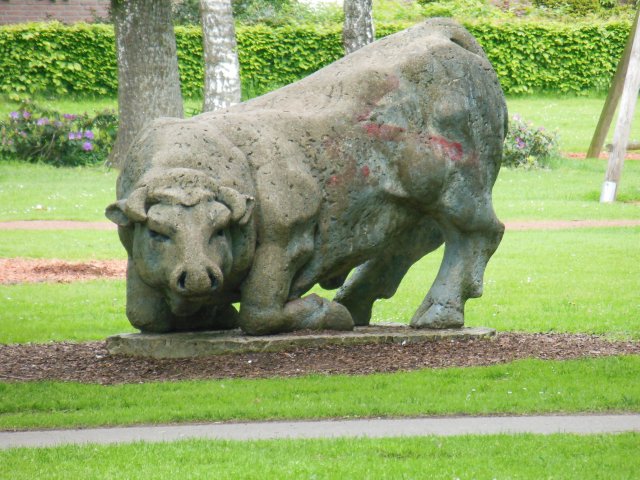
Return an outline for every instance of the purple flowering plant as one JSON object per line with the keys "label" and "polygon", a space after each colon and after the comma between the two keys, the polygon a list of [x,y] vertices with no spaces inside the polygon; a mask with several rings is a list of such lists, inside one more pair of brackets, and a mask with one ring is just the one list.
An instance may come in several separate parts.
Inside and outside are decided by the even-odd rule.
{"label": "purple flowering plant", "polygon": [[0,119],[0,157],[35,162],[41,162],[61,166],[87,165],[106,160],[114,142],[117,129],[117,115],[110,111],[101,112],[95,115],[62,113],[41,108],[32,102],[26,101],[15,111],[10,113],[7,120]]}
{"label": "purple flowering plant", "polygon": [[545,167],[551,158],[558,155],[558,138],[557,133],[548,131],[541,127],[536,128],[516,114],[509,120],[509,130],[504,142],[503,159],[502,165],[508,167],[537,168]]}

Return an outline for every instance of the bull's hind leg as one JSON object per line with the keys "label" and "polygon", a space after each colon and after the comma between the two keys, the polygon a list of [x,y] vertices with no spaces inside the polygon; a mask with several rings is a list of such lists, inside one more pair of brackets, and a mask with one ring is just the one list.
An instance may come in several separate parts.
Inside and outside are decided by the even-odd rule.
{"label": "bull's hind leg", "polygon": [[438,274],[430,290],[412,319],[411,326],[418,328],[455,328],[462,327],[464,323],[464,307],[467,299],[482,296],[483,276],[488,260],[498,247],[504,231],[504,227],[495,216],[489,194],[485,193],[480,197],[467,195],[468,189],[460,188],[449,198],[444,200],[445,205],[444,212],[439,222],[445,238],[445,254]]}
{"label": "bull's hind leg", "polygon": [[410,230],[402,233],[382,254],[358,267],[352,274],[340,290],[336,293],[335,301],[347,307],[353,318],[355,325],[359,326],[368,325],[371,319],[373,303],[378,299],[389,299],[394,295],[402,279],[413,264],[425,255],[439,247],[443,242],[443,236],[438,226],[430,219],[426,219]]}

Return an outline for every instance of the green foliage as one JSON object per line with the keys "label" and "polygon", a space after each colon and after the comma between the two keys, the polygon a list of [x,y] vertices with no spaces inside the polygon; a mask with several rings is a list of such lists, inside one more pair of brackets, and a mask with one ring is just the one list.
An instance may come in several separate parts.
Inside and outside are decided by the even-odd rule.
{"label": "green foliage", "polygon": [[115,55],[115,42],[112,25],[89,25],[81,23],[70,25],[63,25],[57,22],[8,25],[0,27],[0,90],[14,98],[37,92],[50,93],[60,95],[70,93],[96,96],[114,94],[117,90],[117,69]]}
{"label": "green foliage", "polygon": [[117,128],[117,115],[112,111],[105,111],[92,116],[86,114],[62,114],[56,111],[43,109],[30,102],[24,102],[18,110],[10,113],[8,121],[0,121],[0,155],[7,159],[46,163],[58,166],[74,166],[91,164],[106,160],[115,139]]}
{"label": "green foliage", "polygon": [[171,6],[172,8],[172,18],[175,25],[196,25],[200,24],[200,4],[199,0],[181,0],[179,1],[173,1]]}
{"label": "green foliage", "polygon": [[438,1],[424,1],[424,7],[423,11],[426,17],[445,17],[466,18],[503,19],[513,17],[513,15],[498,8],[491,3],[484,0],[458,0],[454,1],[448,0],[442,0]]}
{"label": "green foliage", "polygon": [[607,89],[616,67],[629,33],[630,25],[625,22],[597,23],[576,23],[572,24],[522,22],[497,24],[485,23],[467,23],[467,27],[483,47],[498,74],[501,84],[506,93],[529,93],[537,91],[571,92],[576,93]]}
{"label": "green foliage", "polygon": [[534,0],[534,5],[551,9],[560,10],[564,12],[578,16],[584,16],[598,11],[601,7],[600,0]]}
{"label": "green foliage", "polygon": [[251,25],[261,23],[273,26],[307,24],[322,25],[343,23],[343,9],[335,3],[321,3],[317,5],[312,5],[294,0],[235,0],[233,4],[234,17],[236,21],[244,25]]}
{"label": "green foliage", "polygon": [[274,28],[264,25],[256,25],[252,27],[242,27],[237,29],[241,77],[246,80],[250,78],[256,89],[285,85],[297,80],[340,58],[343,54],[341,39],[341,30],[339,26],[325,27],[317,27],[309,25],[285,26]]}
{"label": "green foliage", "polygon": [[534,128],[532,124],[525,122],[519,115],[514,115],[510,121],[507,135],[505,139],[503,159],[502,165],[509,167],[537,168],[547,165],[550,159],[558,155],[558,138],[556,133],[547,131],[542,127]]}
{"label": "green foliage", "polygon": [[422,5],[416,1],[406,0],[373,0],[373,16],[376,26],[380,23],[413,22],[424,20],[427,16]]}
{"label": "green foliage", "polygon": [[[529,93],[538,91],[583,92],[607,89],[629,32],[630,22],[537,23],[533,22],[483,22],[465,23],[483,47],[497,72],[505,93]],[[55,22],[44,24],[26,24],[0,27],[0,91],[15,98],[36,92],[101,96],[117,94],[117,78],[113,31],[110,26],[77,24],[66,26]],[[297,23],[274,26],[262,24],[240,26],[236,29],[242,81],[257,93],[295,81],[338,59],[343,55],[340,24]],[[175,28],[183,95],[188,98],[202,96],[203,68],[201,32],[199,26],[180,26]],[[377,24],[378,38],[408,27],[407,23]],[[487,18],[489,14],[479,9],[475,16]]]}

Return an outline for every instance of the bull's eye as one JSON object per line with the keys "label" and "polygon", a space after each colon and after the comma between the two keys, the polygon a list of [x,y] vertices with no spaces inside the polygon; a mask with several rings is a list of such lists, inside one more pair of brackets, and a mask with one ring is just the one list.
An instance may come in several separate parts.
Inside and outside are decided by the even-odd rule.
{"label": "bull's eye", "polygon": [[167,236],[154,230],[150,229],[148,229],[149,235],[154,241],[163,242],[168,241],[170,238]]}
{"label": "bull's eye", "polygon": [[213,233],[210,239],[210,242],[212,242],[217,239],[224,239],[226,236],[224,228],[219,230]]}

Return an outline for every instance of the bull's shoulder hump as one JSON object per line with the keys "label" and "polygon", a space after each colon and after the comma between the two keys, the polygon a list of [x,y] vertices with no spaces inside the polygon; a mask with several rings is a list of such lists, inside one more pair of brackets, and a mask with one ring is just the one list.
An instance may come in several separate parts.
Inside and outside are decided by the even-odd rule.
{"label": "bull's shoulder hump", "polygon": [[290,109],[303,118],[331,109],[348,110],[357,97],[373,83],[377,82],[384,84],[391,78],[398,78],[407,64],[418,62],[431,62],[438,57],[438,51],[444,48],[450,49],[454,44],[470,54],[486,59],[485,53],[469,32],[461,25],[450,19],[431,19],[407,29],[388,36],[364,47],[299,81],[277,90],[230,108],[229,112],[238,113],[249,112],[253,114],[263,111],[267,117],[269,110],[282,110]]}

